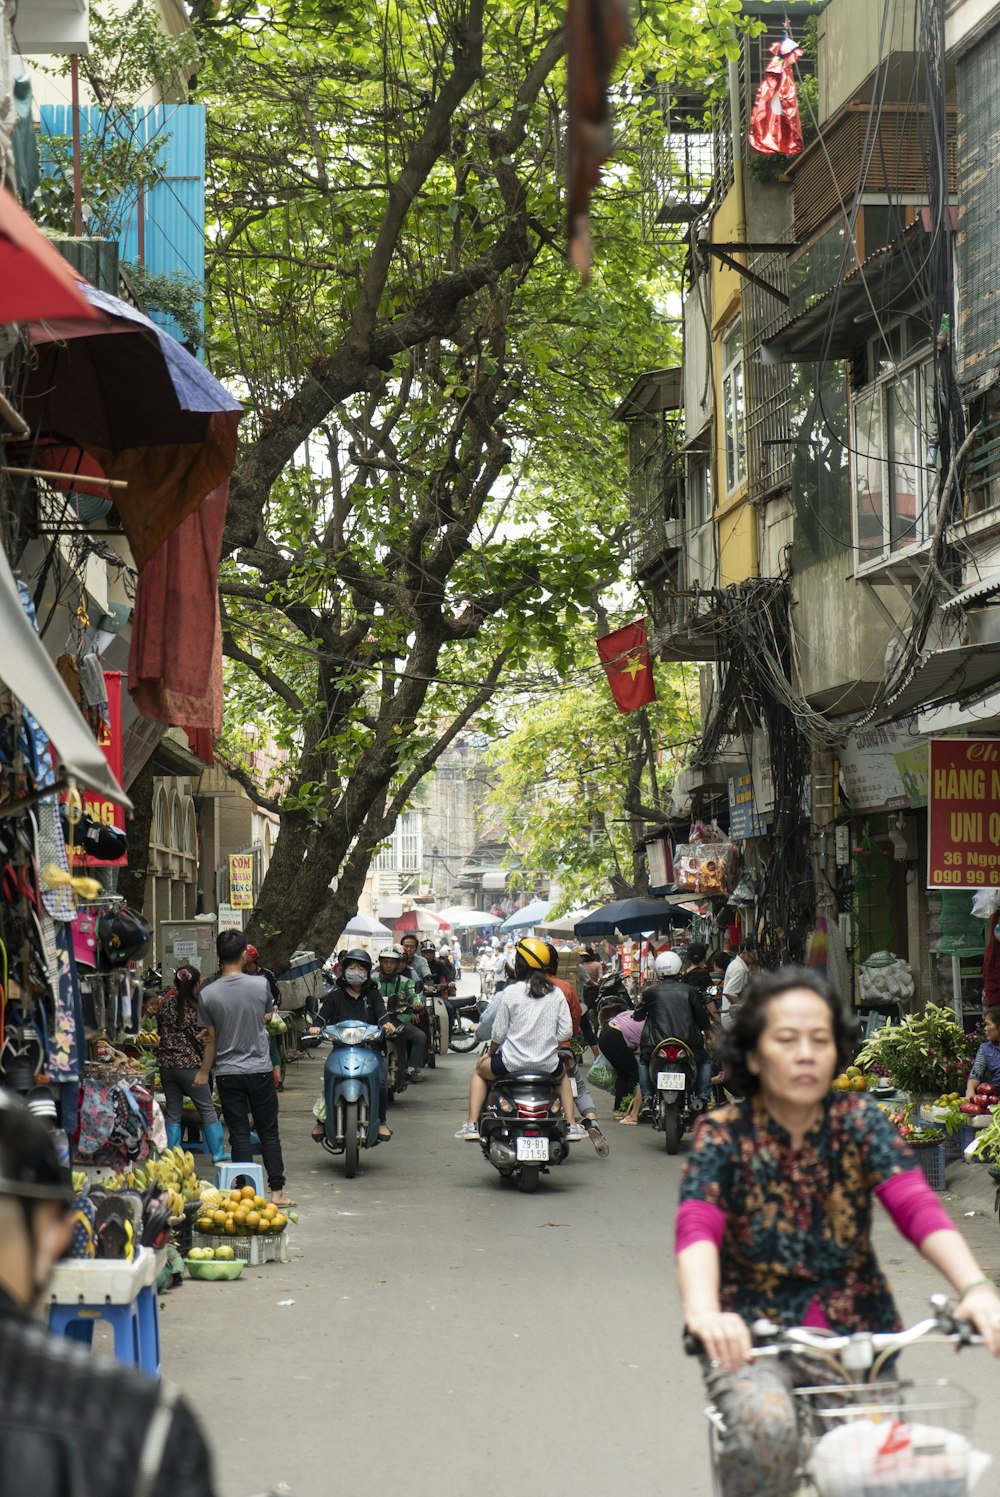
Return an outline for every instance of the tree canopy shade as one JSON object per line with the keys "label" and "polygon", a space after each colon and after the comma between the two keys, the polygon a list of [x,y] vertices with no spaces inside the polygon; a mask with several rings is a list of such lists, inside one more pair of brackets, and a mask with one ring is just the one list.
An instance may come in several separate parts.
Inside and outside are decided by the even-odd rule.
{"label": "tree canopy shade", "polygon": [[[527,707],[513,731],[495,746],[490,757],[498,778],[492,795],[520,861],[519,877],[532,886],[541,879],[559,879],[560,909],[647,893],[648,879],[641,841],[643,822],[637,807],[669,789],[698,731],[698,677],[694,666],[656,666],[657,701],[640,712],[623,715],[616,710],[604,677],[554,693],[550,700]],[[651,756],[655,783],[649,782]]]}
{"label": "tree canopy shade", "polygon": [[[213,367],[247,397],[244,445],[232,479],[221,588],[228,677],[225,761],[258,801],[281,814],[281,834],[249,932],[279,966],[298,943],[326,947],[353,908],[371,858],[437,756],[470,721],[488,729],[498,687],[547,692],[574,660],[569,635],[604,586],[618,578],[627,465],[612,410],[636,373],[674,356],[674,324],[663,315],[678,256],[641,239],[629,132],[591,208],[598,275],[585,289],[564,263],[560,177],[563,91],[561,6],[449,0],[441,4],[317,0],[253,10],[238,3],[196,12],[206,39],[198,89],[209,106],[209,343]],[[684,5],[652,0],[644,6],[620,88],[625,120],[652,70],[708,73],[720,66],[739,0]],[[263,724],[281,756],[280,768],[260,784],[243,744]]]}

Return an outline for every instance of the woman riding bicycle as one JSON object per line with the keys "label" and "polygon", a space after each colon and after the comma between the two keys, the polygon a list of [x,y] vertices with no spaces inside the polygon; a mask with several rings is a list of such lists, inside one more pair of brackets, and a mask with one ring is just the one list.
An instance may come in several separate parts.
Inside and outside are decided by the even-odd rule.
{"label": "woman riding bicycle", "polygon": [[761,1318],[782,1326],[804,1325],[841,1332],[894,1330],[900,1318],[871,1246],[871,1196],[876,1194],[900,1231],[945,1278],[958,1296],[957,1313],[971,1321],[994,1356],[1000,1356],[1000,1298],[928,1186],[911,1152],[873,1100],[863,1093],[831,1091],[833,1076],[852,1058],[852,1022],[832,987],[814,972],[790,968],[754,977],[721,1047],[729,1084],[745,1100],[714,1110],[698,1122],[681,1184],[677,1229],[678,1274],[686,1325],[704,1346],[707,1388],[727,1427],[718,1458],[723,1497],[777,1497],[793,1488],[797,1449],[792,1387],[797,1383],[794,1363],[748,1363],[752,1323]]}

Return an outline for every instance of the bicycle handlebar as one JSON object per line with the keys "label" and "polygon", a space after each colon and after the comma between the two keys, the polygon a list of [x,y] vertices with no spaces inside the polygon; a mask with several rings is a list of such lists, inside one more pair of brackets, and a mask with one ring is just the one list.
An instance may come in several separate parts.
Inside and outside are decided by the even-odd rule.
{"label": "bicycle handlebar", "polygon": [[[814,1351],[825,1355],[836,1354],[867,1343],[873,1355],[903,1349],[934,1333],[938,1333],[940,1339],[960,1345],[982,1345],[982,1338],[972,1329],[971,1322],[957,1317],[946,1308],[943,1296],[934,1296],[935,1314],[899,1332],[885,1333],[858,1332],[838,1335],[802,1326],[782,1329],[768,1322],[758,1321],[750,1329],[756,1343],[749,1354],[751,1359],[792,1354],[796,1351]],[[704,1344],[685,1327],[682,1338],[684,1352],[689,1355],[704,1355]]]}

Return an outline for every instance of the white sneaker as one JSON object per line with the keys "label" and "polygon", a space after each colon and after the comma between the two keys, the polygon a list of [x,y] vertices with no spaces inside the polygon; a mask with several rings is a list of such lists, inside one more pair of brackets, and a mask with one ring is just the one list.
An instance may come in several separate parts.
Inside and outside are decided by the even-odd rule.
{"label": "white sneaker", "polygon": [[567,1137],[570,1142],[588,1138],[587,1130],[580,1124],[575,1122],[567,1127]]}
{"label": "white sneaker", "polygon": [[457,1140],[482,1142],[481,1141],[477,1125],[473,1123],[467,1122],[453,1135]]}

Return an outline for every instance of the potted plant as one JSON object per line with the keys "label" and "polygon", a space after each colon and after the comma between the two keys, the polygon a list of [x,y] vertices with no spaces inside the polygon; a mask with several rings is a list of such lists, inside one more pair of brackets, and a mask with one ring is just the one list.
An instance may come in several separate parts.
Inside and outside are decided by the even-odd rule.
{"label": "potted plant", "polygon": [[911,1015],[897,1024],[888,1024],[877,1032],[864,1044],[857,1062],[864,1069],[877,1068],[888,1073],[898,1089],[908,1092],[912,1099],[931,1098],[956,1090],[963,1084],[970,1065],[969,1040],[949,1009],[929,1003],[923,1013]]}

